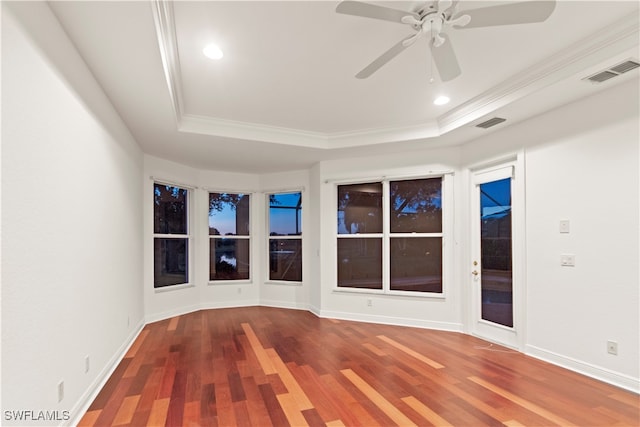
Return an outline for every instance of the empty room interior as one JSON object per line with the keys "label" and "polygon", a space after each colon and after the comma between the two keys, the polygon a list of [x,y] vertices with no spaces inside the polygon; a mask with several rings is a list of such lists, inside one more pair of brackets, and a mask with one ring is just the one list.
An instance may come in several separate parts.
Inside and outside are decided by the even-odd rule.
{"label": "empty room interior", "polygon": [[639,3],[635,1],[146,1],[3,1],[1,5],[1,242],[1,425],[163,425],[172,426],[275,425],[464,425],[640,425],[640,94]]}

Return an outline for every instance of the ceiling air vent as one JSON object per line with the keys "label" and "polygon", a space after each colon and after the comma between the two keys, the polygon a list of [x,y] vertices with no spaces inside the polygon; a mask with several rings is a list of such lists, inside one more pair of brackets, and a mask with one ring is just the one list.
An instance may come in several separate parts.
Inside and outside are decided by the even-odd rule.
{"label": "ceiling air vent", "polygon": [[476,125],[476,127],[482,128],[485,129],[489,128],[506,121],[506,119],[498,117],[495,117],[490,119]]}
{"label": "ceiling air vent", "polygon": [[611,68],[611,71],[621,74],[634,69],[640,67],[640,63],[637,62],[632,60],[628,60]]}
{"label": "ceiling air vent", "polygon": [[603,71],[589,77],[586,79],[594,83],[600,83],[610,79],[619,75],[615,73],[610,71]]}
{"label": "ceiling air vent", "polygon": [[640,67],[640,63],[634,60],[628,60],[607,69],[599,72],[583,79],[589,81],[593,83],[601,83],[619,75]]}

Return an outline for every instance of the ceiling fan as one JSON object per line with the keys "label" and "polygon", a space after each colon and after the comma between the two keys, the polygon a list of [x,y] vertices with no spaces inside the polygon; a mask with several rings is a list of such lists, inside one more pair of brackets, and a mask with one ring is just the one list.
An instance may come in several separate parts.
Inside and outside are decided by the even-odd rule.
{"label": "ceiling fan", "polygon": [[395,22],[409,25],[415,32],[393,46],[358,73],[355,78],[363,79],[368,77],[423,36],[428,38],[433,61],[443,82],[452,80],[462,73],[454,50],[446,31],[449,27],[464,29],[504,25],[534,23],[543,22],[549,17],[555,8],[555,0],[515,2],[463,11],[458,11],[458,0],[438,0],[430,2],[415,11],[406,11],[359,1],[344,0],[335,8],[338,13]]}

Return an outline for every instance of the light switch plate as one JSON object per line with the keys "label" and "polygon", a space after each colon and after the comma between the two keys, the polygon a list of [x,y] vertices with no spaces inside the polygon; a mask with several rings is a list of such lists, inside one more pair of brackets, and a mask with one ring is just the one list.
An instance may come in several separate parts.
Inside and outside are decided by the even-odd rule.
{"label": "light switch plate", "polygon": [[561,257],[561,266],[565,266],[566,267],[571,266],[571,267],[575,266],[575,255],[571,254],[562,254]]}
{"label": "light switch plate", "polygon": [[568,220],[560,220],[559,225],[559,229],[560,233],[570,233],[570,221]]}

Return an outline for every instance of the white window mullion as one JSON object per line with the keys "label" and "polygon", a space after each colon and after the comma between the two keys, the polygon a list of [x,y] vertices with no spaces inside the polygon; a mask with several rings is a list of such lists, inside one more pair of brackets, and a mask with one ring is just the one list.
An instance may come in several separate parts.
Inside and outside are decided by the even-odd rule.
{"label": "white window mullion", "polygon": [[383,210],[383,231],[382,254],[382,275],[383,289],[384,293],[388,293],[390,290],[390,218],[390,212],[389,181],[387,180],[382,181],[383,187],[382,192]]}
{"label": "white window mullion", "polygon": [[413,233],[396,233],[390,234],[390,237],[404,238],[423,237],[443,237],[443,233],[442,232],[438,233],[419,233],[415,232]]}
{"label": "white window mullion", "polygon": [[164,238],[187,239],[191,237],[191,235],[189,234],[154,234],[154,238]]}

